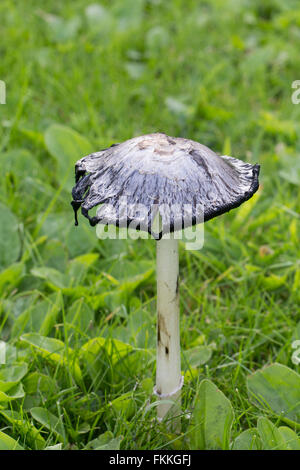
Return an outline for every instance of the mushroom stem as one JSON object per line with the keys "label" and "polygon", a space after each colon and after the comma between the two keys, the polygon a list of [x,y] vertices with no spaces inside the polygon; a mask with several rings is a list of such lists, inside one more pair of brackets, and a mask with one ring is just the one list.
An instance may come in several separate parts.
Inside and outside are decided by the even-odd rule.
{"label": "mushroom stem", "polygon": [[175,431],[180,431],[180,422],[181,402],[180,398],[183,379],[181,375],[180,338],[179,305],[179,269],[178,246],[178,240],[174,239],[174,234],[170,234],[171,239],[162,239],[157,242],[157,353],[156,376],[156,383],[155,392],[161,401],[157,408],[158,419],[161,420],[167,415],[171,420],[171,428]]}

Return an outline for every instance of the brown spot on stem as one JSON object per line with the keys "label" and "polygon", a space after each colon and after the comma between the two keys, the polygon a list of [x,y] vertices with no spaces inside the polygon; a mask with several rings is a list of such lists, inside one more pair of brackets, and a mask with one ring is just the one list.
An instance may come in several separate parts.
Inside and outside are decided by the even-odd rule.
{"label": "brown spot on stem", "polygon": [[165,347],[165,351],[166,355],[169,355],[169,348],[167,347]]}
{"label": "brown spot on stem", "polygon": [[166,338],[170,338],[170,335],[167,328],[164,317],[158,310],[158,329],[160,336],[160,338],[164,336],[164,335],[168,337]]}
{"label": "brown spot on stem", "polygon": [[177,276],[176,287],[176,294],[180,293],[179,292],[179,275]]}

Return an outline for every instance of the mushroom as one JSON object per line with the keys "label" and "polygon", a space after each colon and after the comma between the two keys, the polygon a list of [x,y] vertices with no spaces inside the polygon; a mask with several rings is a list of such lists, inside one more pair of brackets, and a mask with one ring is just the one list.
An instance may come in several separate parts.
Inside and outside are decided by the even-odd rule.
{"label": "mushroom", "polygon": [[[148,232],[156,239],[157,257],[157,353],[155,393],[159,400],[157,411],[158,417],[161,421],[168,413],[174,418],[175,428],[179,426],[176,415],[180,414],[180,396],[183,380],[181,373],[179,313],[179,276],[178,231],[209,220],[234,208],[251,198],[258,188],[259,165],[253,165],[228,156],[219,156],[207,147],[197,142],[183,138],[170,137],[163,133],[155,133],[137,137],[84,157],[77,162],[75,167],[76,183],[72,191],[73,200],[72,204],[75,214],[75,224],[77,224],[77,210],[81,207],[82,214],[89,219],[90,225],[100,224],[131,228]],[[90,216],[89,212],[94,206],[99,206],[95,216]]]}

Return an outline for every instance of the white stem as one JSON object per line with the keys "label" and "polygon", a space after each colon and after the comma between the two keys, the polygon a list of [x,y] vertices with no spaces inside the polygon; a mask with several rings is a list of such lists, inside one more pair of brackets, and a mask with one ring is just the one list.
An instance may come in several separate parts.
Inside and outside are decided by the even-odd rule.
{"label": "white stem", "polygon": [[[179,273],[178,240],[172,239],[163,239],[157,242],[157,353],[156,376],[156,384],[155,393],[165,402],[158,405],[157,409],[158,419],[163,419],[167,413],[173,417],[180,414],[180,391],[182,384],[181,368],[180,347],[179,303]],[[178,417],[173,424],[172,428],[177,430],[180,426],[180,420]]]}

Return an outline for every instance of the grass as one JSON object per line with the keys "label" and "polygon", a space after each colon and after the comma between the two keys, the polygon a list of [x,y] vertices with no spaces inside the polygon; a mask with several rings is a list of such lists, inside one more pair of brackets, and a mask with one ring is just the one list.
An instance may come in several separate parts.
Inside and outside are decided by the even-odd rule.
{"label": "grass", "polygon": [[[297,1],[219,1],[174,0],[171,4],[158,0],[102,0],[97,8],[81,0],[54,5],[49,0],[20,2],[1,0],[1,50],[0,79],[6,81],[6,105],[0,105],[1,210],[0,227],[0,338],[6,343],[8,367],[19,366],[12,374],[6,396],[0,397],[0,430],[27,449],[58,445],[66,449],[107,447],[129,449],[185,448],[188,444],[189,414],[193,410],[194,398],[203,377],[213,381],[231,402],[235,413],[230,442],[243,431],[256,426],[258,418],[267,417],[277,426],[283,423],[274,412],[260,409],[249,396],[246,385],[248,375],[275,361],[298,372],[300,367],[292,362],[292,340],[299,338],[300,302],[299,250],[300,210],[299,123],[300,107],[291,103],[292,83],[297,77],[300,12]],[[187,378],[183,393],[183,437],[177,440],[163,429],[157,434],[154,399],[151,395],[155,373],[155,242],[150,240],[99,240],[83,218],[75,229],[70,204],[70,180],[75,160],[84,155],[83,148],[98,149],[153,130],[200,141],[218,151],[261,165],[261,187],[258,195],[238,209],[205,224],[205,246],[200,252],[180,250],[181,296],[181,339]],[[209,361],[199,356],[193,368],[188,361],[190,349],[213,352]],[[112,343],[111,337],[129,345],[125,355],[121,343]],[[90,340],[101,337],[107,339],[100,345]]]}

